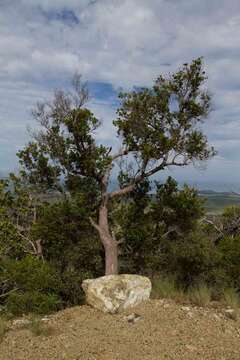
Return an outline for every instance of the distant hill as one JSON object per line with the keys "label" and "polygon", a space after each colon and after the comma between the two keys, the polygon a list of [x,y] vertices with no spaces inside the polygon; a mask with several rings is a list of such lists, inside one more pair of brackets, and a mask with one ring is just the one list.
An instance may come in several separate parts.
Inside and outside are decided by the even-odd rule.
{"label": "distant hill", "polygon": [[240,194],[239,194],[235,192],[218,192],[211,190],[203,190],[199,191],[199,196],[205,198],[206,200],[205,204],[205,208],[207,212],[213,214],[217,214],[221,213],[226,206],[240,206]]}

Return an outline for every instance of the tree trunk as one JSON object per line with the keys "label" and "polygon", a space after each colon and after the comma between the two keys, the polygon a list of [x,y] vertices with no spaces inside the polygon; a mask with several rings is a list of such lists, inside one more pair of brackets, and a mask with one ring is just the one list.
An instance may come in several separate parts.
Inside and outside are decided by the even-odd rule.
{"label": "tree trunk", "polygon": [[[117,244],[113,244],[105,246],[104,245],[105,251],[105,275],[113,275],[118,274],[118,248]],[[113,238],[112,240],[114,241]]]}
{"label": "tree trunk", "polygon": [[100,238],[105,250],[105,275],[111,275],[118,274],[118,244],[111,234],[109,228],[108,217],[108,213],[107,204],[102,204],[99,210],[99,222],[96,228],[97,228],[98,232],[99,232]]}

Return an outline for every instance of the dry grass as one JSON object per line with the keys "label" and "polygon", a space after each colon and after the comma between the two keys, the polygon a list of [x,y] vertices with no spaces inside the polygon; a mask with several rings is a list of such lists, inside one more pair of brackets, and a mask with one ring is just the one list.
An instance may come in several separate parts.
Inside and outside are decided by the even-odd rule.
{"label": "dry grass", "polygon": [[232,312],[227,312],[226,315],[233,320],[237,320],[239,316],[240,309],[240,301],[239,296],[233,288],[228,288],[227,290],[226,288],[223,294],[222,300],[221,302],[226,306],[232,310]]}
{"label": "dry grass", "polygon": [[154,299],[158,299],[163,298],[176,300],[174,301],[178,303],[182,303],[186,302],[186,295],[182,289],[177,288],[175,280],[173,277],[168,277],[164,276],[166,277],[161,277],[155,278],[152,282],[152,293],[151,297]]}
{"label": "dry grass", "polygon": [[195,305],[203,307],[209,305],[211,301],[211,290],[207,285],[203,284],[200,285],[192,288],[188,291],[188,295],[189,301]]}
{"label": "dry grass", "polygon": [[4,336],[8,329],[7,325],[7,321],[3,318],[0,318],[0,341],[2,340]]}
{"label": "dry grass", "polygon": [[178,303],[191,303],[195,305],[203,307],[209,305],[211,301],[211,289],[204,284],[202,284],[196,287],[191,288],[187,293],[177,287],[174,278],[170,277],[160,277],[153,280],[152,285],[153,285],[152,294],[152,299],[157,299],[162,298],[171,299]]}
{"label": "dry grass", "polygon": [[159,278],[155,278],[152,282],[152,298],[156,299],[161,298],[174,298],[175,295],[177,291],[175,282],[174,278],[168,277],[157,277]]}
{"label": "dry grass", "polygon": [[238,309],[239,309],[240,304],[240,300],[238,295],[234,289],[232,288],[227,288],[229,289],[225,289],[224,294],[223,292],[222,303],[225,305],[235,310]]}

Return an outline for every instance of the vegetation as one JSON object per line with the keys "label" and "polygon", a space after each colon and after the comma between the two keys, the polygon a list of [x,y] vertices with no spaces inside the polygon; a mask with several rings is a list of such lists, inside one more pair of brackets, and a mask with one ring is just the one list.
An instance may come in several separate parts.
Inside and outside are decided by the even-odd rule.
{"label": "vegetation", "polygon": [[232,206],[240,206],[240,195],[236,193],[226,192],[202,191],[200,191],[199,194],[205,201],[205,203],[204,207],[207,213],[213,215],[220,215],[223,211],[225,207]]}
{"label": "vegetation", "polygon": [[[113,202],[133,192],[139,184],[155,174],[171,166],[182,167],[198,161],[206,160],[215,154],[213,148],[209,146],[206,138],[198,126],[207,117],[211,105],[210,96],[204,86],[206,76],[202,64],[202,59],[198,58],[190,64],[184,64],[180,70],[166,78],[159,76],[152,88],[143,88],[136,91],[120,94],[120,106],[117,112],[117,118],[114,122],[119,136],[122,141],[122,148],[114,154],[111,147],[96,144],[94,133],[101,123],[84,105],[88,98],[86,86],[82,84],[79,77],[74,78],[74,93],[68,93],[61,91],[57,91],[52,102],[39,104],[33,113],[40,126],[40,130],[34,133],[32,141],[18,154],[23,167],[22,176],[35,186],[40,187],[60,189],[62,179],[69,192],[79,192],[83,183],[92,186],[97,197],[95,212],[90,218],[91,224],[98,233],[105,252],[105,274],[117,274],[119,270],[118,257],[118,248],[120,243],[109,223],[109,212]],[[110,175],[118,159],[123,164],[118,173],[119,188],[113,191],[109,190]]]}
{"label": "vegetation", "polygon": [[[228,207],[220,216],[206,216],[204,209],[204,202],[196,190],[186,185],[180,189],[176,181],[169,177],[165,183],[152,182],[150,177],[169,166],[184,166],[197,161],[205,160],[214,155],[214,150],[208,146],[207,140],[197,126],[208,114],[210,107],[210,98],[203,85],[206,78],[200,58],[186,65],[168,78],[159,77],[151,89],[141,89],[125,94],[120,94],[120,106],[115,124],[122,139],[122,148],[114,155],[110,147],[97,144],[93,133],[101,123],[84,105],[88,97],[86,86],[76,76],[74,85],[75,93],[56,92],[52,102],[37,105],[34,115],[40,123],[40,130],[34,133],[32,141],[18,153],[22,167],[19,176],[10,173],[8,181],[0,181],[0,312],[16,315],[29,313],[44,314],[69,306],[79,304],[83,301],[81,282],[86,278],[121,272],[143,274],[152,278],[154,286],[153,296],[189,300],[201,306],[207,304],[212,300],[220,300],[233,307],[238,307],[240,286],[240,207]],[[119,188],[113,191],[109,187],[110,175],[118,160],[119,165],[118,178]],[[38,329],[38,322],[34,320],[32,327]]]}
{"label": "vegetation", "polygon": [[0,344],[1,342],[1,341],[3,338],[5,334],[8,330],[7,321],[2,317],[0,317]]}
{"label": "vegetation", "polygon": [[189,298],[192,303],[198,306],[206,306],[210,304],[211,298],[211,290],[207,285],[203,284],[199,284],[199,285],[190,289],[189,290]]}

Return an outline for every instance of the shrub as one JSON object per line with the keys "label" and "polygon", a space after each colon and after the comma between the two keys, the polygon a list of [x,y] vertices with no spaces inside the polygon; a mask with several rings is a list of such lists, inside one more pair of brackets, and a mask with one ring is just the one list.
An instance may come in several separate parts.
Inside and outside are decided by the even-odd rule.
{"label": "shrub", "polygon": [[163,268],[165,267],[167,271],[175,275],[177,283],[185,289],[206,281],[210,275],[211,271],[215,268],[216,259],[215,258],[215,250],[213,245],[210,240],[201,233],[201,228],[200,230],[179,237],[173,241],[166,240],[163,247],[160,259]]}
{"label": "shrub", "polygon": [[[195,231],[198,225],[198,221],[203,214],[202,200],[199,198],[196,190],[186,186],[182,189],[179,189],[175,180],[169,177],[165,184],[156,183],[156,195],[152,196],[147,192],[150,190],[149,184],[144,183],[140,184],[138,189],[133,193],[128,201],[123,202],[119,208],[117,214],[117,220],[120,230],[120,237],[125,240],[121,249],[121,271],[130,272],[144,273],[152,277],[155,273],[169,272],[173,274],[184,271],[180,267],[180,265],[172,266],[176,255],[174,249],[181,248],[182,253],[190,247],[194,252],[198,251],[198,238],[194,243],[194,239],[189,239],[191,232]],[[194,254],[186,254],[185,258],[194,262],[193,268],[197,261],[198,254],[196,254],[195,260],[193,260]],[[187,277],[180,274],[179,278]],[[185,241],[186,237],[189,242]]]}
{"label": "shrub", "polygon": [[8,296],[5,304],[7,311],[14,315],[19,315],[28,313],[47,314],[55,311],[59,309],[61,302],[59,298],[56,294],[43,294],[38,291],[25,291],[23,292],[18,292],[12,293]]}
{"label": "shrub", "polygon": [[28,256],[21,260],[8,260],[1,263],[1,267],[0,278],[1,282],[7,284],[7,288],[3,294],[2,299],[5,310],[15,315],[29,312],[46,313],[56,310],[60,307],[61,302],[57,294],[58,294],[61,288],[61,282],[54,268],[45,262],[33,256]]}
{"label": "shrub", "polygon": [[218,245],[218,249],[220,256],[220,262],[219,266],[224,269],[225,273],[228,278],[228,285],[233,287],[237,289],[237,291],[240,291],[240,261],[239,263],[240,255],[240,236],[238,235],[236,236],[227,236],[222,239]]}
{"label": "shrub", "polygon": [[44,259],[53,265],[59,275],[61,283],[61,289],[59,293],[64,306],[76,305],[82,302],[83,298],[83,292],[81,286],[81,282],[88,277],[96,277],[104,274],[104,264],[102,254],[102,248],[97,236],[89,220],[90,213],[89,206],[82,197],[82,194],[76,194],[74,198],[43,207],[39,218],[32,230],[32,236],[36,239],[42,238],[42,242]]}

